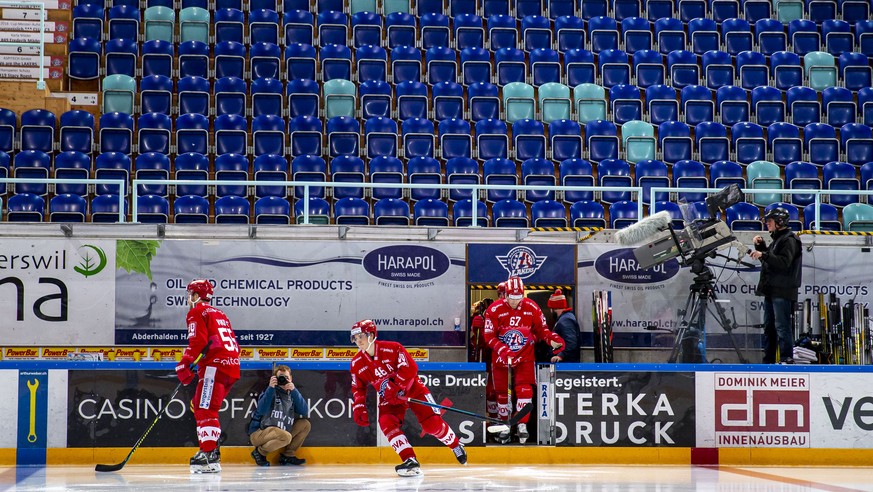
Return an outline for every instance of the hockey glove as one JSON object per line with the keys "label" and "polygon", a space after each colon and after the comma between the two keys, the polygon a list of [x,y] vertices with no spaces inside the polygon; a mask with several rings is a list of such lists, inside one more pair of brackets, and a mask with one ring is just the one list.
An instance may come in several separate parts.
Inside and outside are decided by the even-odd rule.
{"label": "hockey glove", "polygon": [[365,427],[370,425],[368,414],[365,404],[361,403],[357,403],[353,405],[353,418],[355,423],[360,426]]}
{"label": "hockey glove", "polygon": [[379,395],[387,404],[398,404],[402,403],[404,393],[398,384],[397,384],[392,380],[385,380],[380,384]]}
{"label": "hockey glove", "polygon": [[188,385],[193,381],[195,374],[191,369],[188,361],[183,361],[175,367],[175,371],[180,382],[184,385]]}

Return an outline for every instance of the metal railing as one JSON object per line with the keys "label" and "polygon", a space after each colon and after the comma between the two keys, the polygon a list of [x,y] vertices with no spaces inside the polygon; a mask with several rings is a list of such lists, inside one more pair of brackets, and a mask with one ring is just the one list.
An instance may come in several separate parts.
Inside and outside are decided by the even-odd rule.
{"label": "metal railing", "polygon": [[[133,179],[130,185],[131,201],[131,222],[138,223],[138,209],[136,205],[139,195],[139,186],[156,185],[177,186],[181,185],[198,186],[244,186],[248,188],[281,186],[288,188],[303,188],[302,224],[310,224],[312,215],[309,206],[312,188],[333,189],[337,188],[392,189],[413,190],[418,189],[441,190],[441,195],[448,195],[449,190],[469,190],[472,196],[481,200],[489,190],[507,190],[516,192],[537,191],[556,192],[556,200],[562,200],[562,194],[569,191],[601,193],[606,192],[630,192],[633,199],[636,195],[637,216],[642,218],[645,204],[642,199],[645,192],[649,197],[649,215],[657,212],[657,195],[663,193],[676,196],[680,193],[703,193],[710,194],[719,192],[722,188],[686,187],[668,187],[654,186],[646,188],[635,186],[558,186],[462,184],[394,183],[341,182],[238,180],[177,180]],[[799,194],[814,195],[814,230],[820,230],[820,208],[823,196],[840,195],[872,196],[873,190],[829,190],[774,188],[741,188],[746,195],[769,194],[780,194],[780,201],[786,202],[786,195]],[[0,178],[0,183],[43,184],[51,185],[62,184],[106,185],[118,187],[119,222],[125,222],[125,189],[128,185],[124,179],[67,179],[45,178]],[[473,206],[470,211],[471,227],[477,227],[479,217],[478,207]]]}

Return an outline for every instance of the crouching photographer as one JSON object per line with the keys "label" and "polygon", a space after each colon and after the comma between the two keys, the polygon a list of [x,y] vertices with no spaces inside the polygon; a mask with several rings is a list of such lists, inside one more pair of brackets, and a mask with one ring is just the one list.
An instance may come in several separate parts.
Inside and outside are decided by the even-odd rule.
{"label": "crouching photographer", "polygon": [[267,456],[270,452],[279,451],[279,465],[303,465],[306,460],[295,456],[312,428],[308,418],[309,409],[307,403],[293,383],[289,366],[279,365],[274,368],[274,374],[270,379],[268,388],[259,396],[257,408],[249,424],[247,431],[255,448],[251,454],[258,466],[270,466]]}

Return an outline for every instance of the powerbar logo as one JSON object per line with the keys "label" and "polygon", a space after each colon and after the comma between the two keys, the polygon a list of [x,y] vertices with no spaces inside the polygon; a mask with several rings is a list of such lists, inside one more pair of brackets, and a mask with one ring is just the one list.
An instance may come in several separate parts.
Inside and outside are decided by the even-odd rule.
{"label": "powerbar logo", "polygon": [[254,350],[250,348],[242,348],[241,346],[240,351],[240,358],[243,359],[252,359],[254,356]]}
{"label": "powerbar logo", "polygon": [[323,349],[317,348],[303,349],[293,348],[291,351],[291,358],[314,359],[319,359],[323,358],[324,354]]}
{"label": "powerbar logo", "polygon": [[38,357],[39,353],[38,349],[32,348],[7,348],[5,352],[5,358],[33,358]]}
{"label": "powerbar logo", "polygon": [[145,356],[147,352],[143,349],[137,348],[129,349],[131,348],[116,348],[114,352],[114,359],[118,360],[118,359],[138,361]]}
{"label": "powerbar logo", "polygon": [[345,349],[337,349],[327,348],[326,358],[331,359],[352,359],[357,352],[357,349],[353,349],[349,348]]}
{"label": "powerbar logo", "polygon": [[42,353],[42,358],[67,358],[69,353],[73,352],[75,350],[71,348],[43,348]]}
{"label": "powerbar logo", "polygon": [[288,358],[289,353],[288,349],[284,348],[272,349],[262,349],[258,348],[257,351],[258,357],[262,359],[281,359]]}
{"label": "powerbar logo", "polygon": [[412,348],[414,349],[407,349],[411,357],[416,360],[429,360],[429,349]]}
{"label": "powerbar logo", "polygon": [[803,448],[810,447],[810,391],[808,374],[761,375],[740,373],[736,374],[714,374],[716,446],[721,447],[772,447]]}
{"label": "powerbar logo", "polygon": [[160,361],[164,359],[169,360],[174,360],[179,361],[185,349],[179,348],[152,348],[151,353],[152,359],[156,361]]}

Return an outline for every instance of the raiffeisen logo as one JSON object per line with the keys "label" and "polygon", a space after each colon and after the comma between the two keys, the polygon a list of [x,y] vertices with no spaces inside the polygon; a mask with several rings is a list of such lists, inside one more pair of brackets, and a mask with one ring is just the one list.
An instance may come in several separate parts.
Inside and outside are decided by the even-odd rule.
{"label": "raiffeisen logo", "polygon": [[496,258],[508,273],[508,276],[516,276],[525,279],[535,274],[548,258],[547,256],[537,256],[533,250],[527,247],[521,246],[512,249],[504,256],[496,256]]}
{"label": "raiffeisen logo", "polygon": [[103,249],[93,245],[87,244],[82,246],[78,250],[78,254],[80,258],[80,263],[73,270],[87,278],[98,274],[107,266],[107,258]]}

